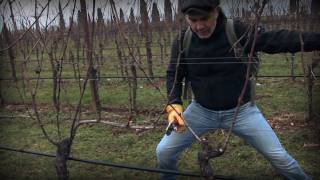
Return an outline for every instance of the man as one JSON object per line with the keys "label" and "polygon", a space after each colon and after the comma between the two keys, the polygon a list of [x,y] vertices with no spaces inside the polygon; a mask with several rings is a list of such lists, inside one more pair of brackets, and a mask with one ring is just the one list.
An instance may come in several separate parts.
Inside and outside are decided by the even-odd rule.
{"label": "man", "polygon": [[[168,118],[169,122],[174,122],[177,126],[177,130],[169,135],[164,136],[156,149],[159,166],[164,169],[176,170],[177,161],[181,153],[195,141],[195,138],[189,130],[185,128],[185,120],[195,133],[200,136],[210,131],[218,129],[229,129],[233,119],[239,96],[244,85],[247,67],[246,63],[239,63],[239,59],[229,57],[235,57],[235,53],[230,51],[231,46],[228,40],[225,28],[226,18],[219,6],[219,0],[182,0],[182,10],[192,31],[191,43],[188,48],[188,52],[183,52],[180,64],[176,69],[177,60],[179,55],[179,45],[177,40],[174,41],[172,47],[171,61],[167,71],[167,84],[168,96],[170,104],[167,108]],[[244,95],[233,133],[242,138],[264,156],[273,166],[278,172],[288,179],[310,179],[304,172],[295,159],[293,159],[281,145],[278,138],[256,105],[251,105],[250,100],[250,86],[248,86]],[[255,51],[262,51],[268,53],[295,52],[299,51],[301,47],[299,33],[285,30],[280,31],[260,32],[256,44]],[[182,91],[182,82],[185,77],[190,82],[195,98],[183,113],[181,97]],[[304,47],[304,51],[311,51],[316,49],[320,49],[320,33],[303,33]],[[241,37],[248,27],[239,21],[234,20],[234,30],[238,37]],[[244,50],[248,54],[251,50],[252,38]],[[163,174],[162,179],[176,179],[173,175]],[[239,42],[245,47],[247,36]],[[175,75],[177,72],[177,77],[175,82]],[[183,116],[178,115],[182,112]]]}

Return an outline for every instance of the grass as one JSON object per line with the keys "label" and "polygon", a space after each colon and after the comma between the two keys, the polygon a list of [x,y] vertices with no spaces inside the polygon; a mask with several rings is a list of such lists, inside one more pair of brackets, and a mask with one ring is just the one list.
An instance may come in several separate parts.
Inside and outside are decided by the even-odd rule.
{"label": "grass", "polygon": [[[134,131],[129,131],[101,125],[82,126],[78,132],[72,148],[71,155],[85,159],[99,160],[108,162],[128,164],[136,166],[151,167],[156,167],[155,147],[163,134],[162,127],[142,136],[138,136]],[[279,177],[266,160],[252,148],[243,141],[237,137],[233,137],[226,153],[213,161],[214,168],[216,173],[230,176],[241,177],[245,179],[279,179]],[[53,159],[49,158],[3,151],[0,151],[1,160],[0,169],[2,179],[25,179],[25,177],[45,179],[56,179],[53,163]],[[3,119],[0,126],[1,134],[0,140],[2,144],[6,144],[13,147],[45,152],[54,153],[55,151],[54,147],[47,142],[37,126],[33,121],[22,119]],[[311,150],[303,148],[303,143],[314,143],[317,137],[315,131],[310,129],[298,129],[294,130],[277,131],[279,137],[286,148],[300,163],[303,168],[315,179],[320,176],[319,167],[320,159],[318,155],[320,151],[319,149]],[[132,179],[154,179],[158,178],[158,174],[133,171],[107,167],[91,165],[77,162],[69,161],[70,179],[125,179],[130,177]],[[182,170],[191,171],[199,171],[196,154],[199,148],[199,144],[195,144],[184,153],[179,166]],[[215,142],[222,141],[225,136],[219,133],[210,134],[210,141]],[[67,126],[68,122],[64,122],[63,126]],[[54,128],[49,126],[49,129]]]}

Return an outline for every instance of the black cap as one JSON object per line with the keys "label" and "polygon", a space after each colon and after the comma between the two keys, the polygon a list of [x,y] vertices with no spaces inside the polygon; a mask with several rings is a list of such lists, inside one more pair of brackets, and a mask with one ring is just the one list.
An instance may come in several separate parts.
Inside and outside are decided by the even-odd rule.
{"label": "black cap", "polygon": [[210,12],[216,7],[219,5],[219,0],[182,0],[181,5],[181,10],[183,14],[194,15],[206,15]]}

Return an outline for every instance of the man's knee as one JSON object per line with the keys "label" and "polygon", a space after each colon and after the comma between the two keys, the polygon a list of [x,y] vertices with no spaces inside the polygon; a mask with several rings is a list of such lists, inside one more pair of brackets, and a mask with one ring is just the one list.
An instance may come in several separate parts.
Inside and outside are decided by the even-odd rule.
{"label": "man's knee", "polygon": [[286,150],[282,149],[280,150],[279,150],[268,153],[268,158],[271,162],[273,164],[279,167],[287,167],[291,166],[297,162],[290,156]]}
{"label": "man's knee", "polygon": [[156,148],[156,153],[158,160],[161,156],[161,155],[164,151],[164,147],[159,143]]}
{"label": "man's knee", "polygon": [[176,169],[176,165],[177,161],[176,155],[174,151],[174,149],[168,148],[167,147],[167,146],[161,143],[160,143],[157,145],[156,152],[158,164],[159,167],[165,169],[169,169],[173,170]]}
{"label": "man's knee", "polygon": [[283,150],[275,152],[270,154],[271,159],[270,160],[273,166],[287,179],[310,179],[305,173],[296,160],[287,152],[283,148]]}
{"label": "man's knee", "polygon": [[170,156],[170,149],[166,148],[166,147],[163,143],[159,143],[157,146],[156,151],[156,153],[158,161],[166,161],[164,160],[170,158],[171,154]]}

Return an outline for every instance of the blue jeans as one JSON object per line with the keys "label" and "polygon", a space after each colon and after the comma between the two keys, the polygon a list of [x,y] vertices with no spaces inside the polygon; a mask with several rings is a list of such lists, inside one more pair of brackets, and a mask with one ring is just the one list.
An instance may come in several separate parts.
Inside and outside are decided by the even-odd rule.
{"label": "blue jeans", "polygon": [[[241,106],[240,109],[233,132],[238,136],[242,138],[264,156],[273,166],[278,172],[288,179],[310,179],[304,172],[295,159],[292,158],[282,146],[278,138],[258,108],[247,103]],[[185,119],[191,128],[194,130],[197,135],[201,136],[209,131],[213,131],[217,129],[229,129],[233,119],[236,108],[222,111],[214,111],[203,107],[194,100],[188,107],[183,114]],[[159,167],[163,169],[177,170],[177,162],[181,153],[196,140],[189,130],[187,130],[181,133],[172,132],[169,136],[165,135],[158,145],[156,150]],[[160,177],[163,179],[175,179],[175,176],[168,174],[164,174]]]}

